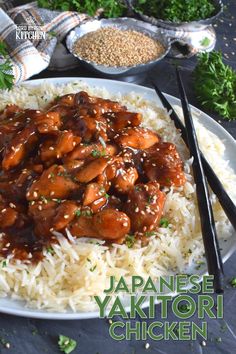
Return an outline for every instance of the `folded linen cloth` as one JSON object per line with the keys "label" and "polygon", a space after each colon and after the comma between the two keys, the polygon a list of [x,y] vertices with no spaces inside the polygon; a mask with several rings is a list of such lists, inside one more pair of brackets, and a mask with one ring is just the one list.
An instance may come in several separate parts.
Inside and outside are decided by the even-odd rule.
{"label": "folded linen cloth", "polygon": [[[57,43],[63,40],[67,33],[83,21],[89,17],[85,14],[80,14],[76,12],[65,11],[67,12],[52,11],[45,9],[38,8],[36,2],[13,8],[10,7],[14,5],[14,1],[0,2],[0,41],[5,42],[12,63],[14,79],[14,83],[18,83],[25,80],[47,68]],[[0,57],[0,63],[4,61]]]}

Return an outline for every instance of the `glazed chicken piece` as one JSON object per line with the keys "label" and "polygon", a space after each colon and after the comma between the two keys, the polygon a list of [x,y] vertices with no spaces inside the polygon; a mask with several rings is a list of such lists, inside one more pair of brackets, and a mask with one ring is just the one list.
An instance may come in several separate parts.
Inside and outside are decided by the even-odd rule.
{"label": "glazed chicken piece", "polygon": [[77,237],[94,237],[107,240],[114,240],[119,239],[123,237],[130,232],[130,220],[128,216],[123,212],[118,211],[113,209],[105,209],[97,213],[92,216],[79,216],[69,227],[71,234]]}
{"label": "glazed chicken piece", "polygon": [[23,169],[19,176],[17,178],[11,185],[13,195],[12,198],[14,198],[14,195],[18,197],[16,198],[19,200],[23,200],[25,199],[25,195],[28,188],[31,184],[34,178],[36,178],[37,174],[37,172],[32,170],[26,169],[27,168]]}
{"label": "glazed chicken piece", "polygon": [[2,167],[4,170],[8,170],[15,167],[20,164],[27,154],[29,152],[35,147],[38,141],[38,138],[35,129],[34,125],[29,125],[16,135],[8,145],[5,149],[3,155]]}
{"label": "glazed chicken piece", "polygon": [[58,205],[57,209],[56,210],[56,214],[53,219],[52,224],[53,229],[56,230],[61,230],[67,227],[67,226],[75,217],[75,213],[78,208],[77,204],[73,201],[67,200]]}
{"label": "glazed chicken piece", "polygon": [[5,108],[0,114],[0,121],[5,121],[3,120],[8,119],[13,117],[17,114],[16,113],[22,112],[22,110],[18,105],[12,104],[8,104]]}
{"label": "glazed chicken piece", "polygon": [[128,193],[130,189],[132,189],[135,183],[138,178],[138,173],[136,169],[136,168],[131,166],[131,167],[120,169],[118,172],[117,177],[115,177],[112,181],[112,183],[117,191],[124,194]]}
{"label": "glazed chicken piece", "polygon": [[59,204],[55,201],[51,200],[44,200],[42,201],[37,201],[32,203],[29,207],[29,215],[33,218],[35,226],[35,230],[36,235],[42,237],[42,236],[46,237],[51,234],[54,230],[59,231],[66,228],[69,223],[75,218],[75,213],[78,208],[77,204],[73,201],[65,201]]}
{"label": "glazed chicken piece", "polygon": [[7,148],[5,147],[9,144],[19,131],[23,129],[23,125],[19,128],[14,126],[14,123],[9,124],[5,125],[6,124],[0,125],[0,158],[2,157],[3,151]]}
{"label": "glazed chicken piece", "polygon": [[97,233],[95,229],[94,230],[93,220],[93,216],[86,215],[82,215],[76,218],[69,224],[68,229],[73,236],[78,237],[97,237]]}
{"label": "glazed chicken piece", "polygon": [[39,179],[32,183],[26,195],[28,201],[33,201],[40,200],[42,197],[47,198],[55,198],[64,199],[68,197],[71,193],[79,188],[79,185],[72,181],[71,176],[68,175],[64,167],[60,165],[54,165],[49,168],[43,172]]}
{"label": "glazed chicken piece", "polygon": [[70,118],[75,116],[77,111],[77,110],[76,106],[71,106],[63,104],[57,104],[55,101],[55,104],[51,105],[50,106],[47,111],[47,113],[52,112],[57,112],[61,115],[60,116],[62,123],[64,129],[67,129],[66,124],[66,123]]}
{"label": "glazed chicken piece", "polygon": [[[0,148],[5,147],[8,143],[12,143],[11,142],[14,137],[15,139],[17,134],[26,128],[29,127],[37,132],[37,130],[34,126],[34,122],[33,121],[35,116],[41,114],[41,112],[36,110],[29,109],[21,110],[17,108],[12,109],[18,111],[18,112],[9,117],[4,120],[0,121]],[[9,115],[11,114],[10,112]]]}
{"label": "glazed chicken piece", "polygon": [[97,183],[89,183],[91,184],[87,184],[84,192],[83,203],[84,206],[88,206],[89,205],[100,198],[105,196],[106,192],[105,188],[100,185]]}
{"label": "glazed chicken piece", "polygon": [[[89,107],[87,108],[93,107],[93,105],[97,104],[98,100],[96,97],[89,96],[85,91],[81,91],[81,92],[75,94],[73,93],[64,95],[55,99],[52,103],[52,105],[56,104],[60,105],[71,106],[76,107],[74,106],[81,107]],[[100,99],[101,100],[100,104],[101,106],[101,102],[105,101],[106,103],[106,100]],[[115,103],[117,102],[114,102],[110,101],[110,102]]]}
{"label": "glazed chicken piece", "polygon": [[128,197],[127,203],[124,210],[131,219],[132,232],[144,232],[151,231],[158,227],[159,222],[161,217],[165,201],[165,194],[158,188],[160,187],[158,183],[154,181],[155,182],[149,182],[146,184],[138,184],[129,192]]}
{"label": "glazed chicken piece", "polygon": [[69,161],[71,160],[68,161],[63,163],[64,168],[65,168],[68,173],[75,174],[76,170],[77,171],[84,165],[85,161],[83,160],[73,160]]}
{"label": "glazed chicken piece", "polygon": [[60,113],[58,112],[48,111],[50,112],[45,113],[39,112],[41,111],[36,111],[34,116],[33,118],[34,124],[35,124],[37,128],[39,133],[44,134],[52,133],[58,131],[58,130],[61,125]]}
{"label": "glazed chicken piece", "polygon": [[24,226],[27,218],[28,217],[24,215],[25,210],[24,209],[21,205],[17,203],[9,202],[9,200],[5,199],[0,195],[0,226],[3,230],[4,229],[15,226],[15,227],[20,228]]}
{"label": "glazed chicken piece", "polygon": [[106,188],[102,184],[96,183],[94,182],[87,185],[86,184],[85,190],[83,196],[83,206],[89,206],[93,213],[96,213],[103,207],[108,203],[108,196],[106,193]]}
{"label": "glazed chicken piece", "polygon": [[0,115],[0,150],[2,150],[17,133],[19,131],[23,129],[25,125],[26,121],[25,112],[21,110],[18,106],[14,105],[8,105]]}
{"label": "glazed chicken piece", "polygon": [[53,104],[55,103],[59,105],[64,105],[68,107],[69,106],[75,106],[76,102],[75,104],[75,94],[67,94],[62,96],[58,98],[56,98],[56,99],[53,103]]}
{"label": "glazed chicken piece", "polygon": [[59,113],[55,112],[43,113],[37,110],[25,110],[18,120],[21,119],[24,123],[27,122],[28,123],[23,130],[19,131],[14,136],[12,140],[10,140],[3,154],[3,158],[2,165],[3,169],[8,170],[15,167],[20,164],[22,160],[26,157],[27,153],[32,150],[38,141],[38,136],[37,131],[42,134],[56,132],[61,123]]}
{"label": "glazed chicken piece", "polygon": [[122,156],[115,156],[110,160],[108,165],[102,174],[99,175],[97,179],[97,183],[104,187],[107,192],[111,186],[118,192],[124,194],[128,193],[128,192],[134,185],[139,176],[137,171],[135,167],[125,163]]}
{"label": "glazed chicken piece", "polygon": [[115,156],[110,159],[109,163],[102,173],[97,177],[96,182],[107,191],[108,191],[115,177],[117,177],[119,172],[124,169],[124,164],[122,158],[118,156]]}
{"label": "glazed chicken piece", "polygon": [[109,199],[108,197],[107,202],[103,209],[112,209],[110,208],[115,209],[121,211],[122,211],[123,205],[123,203],[120,198],[117,197],[113,195],[109,195]]}
{"label": "glazed chicken piece", "polygon": [[10,227],[14,225],[18,217],[18,212],[14,209],[10,207],[6,207],[0,204],[0,222],[1,228],[5,228]]}
{"label": "glazed chicken piece", "polygon": [[126,213],[118,211],[114,209],[105,209],[94,215],[93,219],[93,223],[95,228],[98,232],[99,238],[111,240],[118,239],[123,237],[127,234],[129,233],[131,224],[130,219]]}
{"label": "glazed chicken piece", "polygon": [[183,169],[183,164],[174,144],[166,142],[161,142],[153,146],[145,151],[146,155],[144,162],[144,170],[149,180],[154,181],[156,180],[162,186],[169,186],[173,185],[177,187],[184,185],[186,181],[186,178]]}
{"label": "glazed chicken piece", "polygon": [[[14,182],[13,180],[8,181],[6,180],[2,180],[4,181],[0,181],[0,194],[3,196],[12,200],[14,200],[14,197],[16,197],[15,192],[12,186]],[[1,223],[0,226],[1,228]]]}
{"label": "glazed chicken piece", "polygon": [[[123,167],[122,159],[119,159],[119,161],[116,157],[106,168],[103,173],[99,176],[98,177],[99,184],[100,184],[104,183],[102,181],[104,180],[104,182],[107,181],[107,182],[113,180],[117,175],[117,171],[121,168]],[[105,182],[104,184],[106,184]]]}
{"label": "glazed chicken piece", "polygon": [[116,146],[115,145],[107,144],[106,147],[99,143],[89,144],[89,145],[81,143],[82,144],[77,145],[71,153],[67,154],[66,158],[63,160],[68,161],[73,160],[78,159],[76,160],[91,158],[96,158],[102,156],[108,155],[112,156],[116,154],[117,150]]}
{"label": "glazed chicken piece", "polygon": [[135,113],[126,111],[122,112],[111,112],[104,114],[104,116],[107,120],[110,125],[111,129],[116,132],[123,129],[127,127],[133,127],[141,125],[142,117],[141,113]]}
{"label": "glazed chicken piece", "polygon": [[72,151],[77,144],[81,141],[81,137],[75,137],[72,131],[60,131],[57,136],[56,141],[55,140],[47,140],[42,144],[41,149],[41,157],[42,161],[49,161],[52,163],[57,159],[61,158],[66,154]]}
{"label": "glazed chicken piece", "polygon": [[139,127],[132,128],[128,127],[122,131],[114,137],[117,144],[122,146],[123,147],[130,147],[134,149],[142,149],[140,150],[146,149],[157,143],[159,139],[156,133],[148,129]]}
{"label": "glazed chicken piece", "polygon": [[110,159],[109,157],[100,157],[90,162],[84,166],[75,174],[77,180],[82,183],[87,183],[91,181],[97,177],[98,175],[102,174],[105,169],[107,166]]}
{"label": "glazed chicken piece", "polygon": [[33,218],[34,224],[34,232],[37,237],[46,239],[49,235],[51,235],[53,224],[54,217],[56,216],[56,211],[58,204],[54,201],[46,201],[45,199],[45,202],[41,201],[37,201],[30,204],[28,212],[29,216]]}
{"label": "glazed chicken piece", "polygon": [[105,194],[105,196],[103,196],[93,201],[89,206],[89,207],[91,210],[93,214],[97,213],[107,206],[108,202],[108,198]]}
{"label": "glazed chicken piece", "polygon": [[107,123],[106,119],[101,116],[89,115],[85,109],[85,111],[81,113],[81,109],[79,109],[75,115],[69,119],[68,119],[64,125],[64,128],[68,130],[73,130],[74,133],[82,138],[82,141],[88,143],[88,142],[97,141],[100,137],[105,141],[107,141]]}
{"label": "glazed chicken piece", "polygon": [[108,139],[107,134],[107,129],[108,127],[106,119],[101,116],[99,117],[95,117],[85,116],[80,118],[79,123],[81,124],[81,128],[80,135],[85,142],[96,141],[100,138],[102,138],[105,143]]}
{"label": "glazed chicken piece", "polygon": [[19,122],[19,120],[15,121],[12,120],[7,123],[3,122],[0,123],[0,151],[2,151],[6,146],[13,138],[19,131],[23,129],[24,123]]}
{"label": "glazed chicken piece", "polygon": [[77,103],[78,104],[82,105],[89,104],[95,104],[102,107],[103,111],[103,113],[110,112],[114,112],[125,111],[127,107],[123,106],[117,102],[106,99],[104,99],[96,97],[89,96],[86,92],[82,91],[78,93],[77,92],[75,99]]}

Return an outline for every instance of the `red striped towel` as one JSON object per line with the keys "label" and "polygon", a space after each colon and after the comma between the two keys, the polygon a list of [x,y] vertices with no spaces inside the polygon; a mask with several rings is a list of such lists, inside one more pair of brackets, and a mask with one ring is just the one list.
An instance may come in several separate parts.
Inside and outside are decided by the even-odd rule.
{"label": "red striped towel", "polygon": [[25,5],[8,9],[12,2],[7,1],[7,6],[0,8],[0,40],[6,43],[8,52],[13,66],[13,74],[15,78],[15,83],[25,80],[47,68],[57,43],[63,39],[69,31],[78,25],[89,16],[85,14],[80,14],[76,12],[66,12],[52,11],[45,9],[39,9],[35,2]]}

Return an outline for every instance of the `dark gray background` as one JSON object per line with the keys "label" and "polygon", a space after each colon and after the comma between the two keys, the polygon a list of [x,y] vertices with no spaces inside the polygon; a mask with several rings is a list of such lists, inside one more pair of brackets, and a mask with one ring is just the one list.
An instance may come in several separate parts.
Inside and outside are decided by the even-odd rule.
{"label": "dark gray background", "polygon": [[[57,342],[59,333],[77,339],[78,345],[73,353],[88,354],[140,354],[147,353],[174,354],[178,353],[183,354],[216,354],[220,353],[229,354],[236,353],[236,290],[227,284],[224,297],[225,306],[224,311],[225,315],[224,320],[212,320],[208,321],[209,334],[207,344],[203,347],[201,339],[194,342],[168,341],[155,342],[149,339],[150,348],[145,350],[145,342],[139,341],[128,341],[116,342],[109,337],[109,323],[105,320],[98,319],[78,321],[50,321],[21,318],[0,314],[0,353],[28,354],[59,353]],[[214,25],[217,32],[217,49],[221,49],[225,57],[225,61],[236,69],[236,24],[235,20],[236,10],[235,0],[224,3],[228,6],[223,15]],[[147,86],[150,77],[156,81],[163,91],[178,97],[174,71],[172,65],[172,59],[164,59],[142,84]],[[199,107],[192,90],[192,82],[191,73],[196,63],[196,58],[185,60],[180,60],[179,64],[183,71],[183,77],[190,102]],[[45,71],[33,78],[57,77],[64,76],[92,77],[96,75],[80,67],[74,70],[63,72],[55,72]],[[225,264],[226,285],[231,278],[236,276],[236,253]],[[217,116],[211,115],[217,120],[236,138],[236,122],[228,122]],[[4,340],[10,342],[10,349],[6,349],[3,344]],[[175,317],[170,314],[167,321],[176,321]],[[198,323],[197,317],[192,319]],[[138,317],[135,321],[142,321]],[[158,314],[157,320],[161,320]]]}

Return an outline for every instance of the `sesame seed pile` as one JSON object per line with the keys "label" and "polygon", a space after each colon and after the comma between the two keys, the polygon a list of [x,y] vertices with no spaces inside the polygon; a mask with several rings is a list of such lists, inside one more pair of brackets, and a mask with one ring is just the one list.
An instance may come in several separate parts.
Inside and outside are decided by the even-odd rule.
{"label": "sesame seed pile", "polygon": [[106,27],[86,34],[76,41],[74,48],[75,53],[85,60],[91,61],[102,65],[119,67],[124,66],[131,66],[149,62],[161,56],[164,51],[163,45],[159,42],[144,34],[143,33],[131,30],[122,30],[111,27]]}

